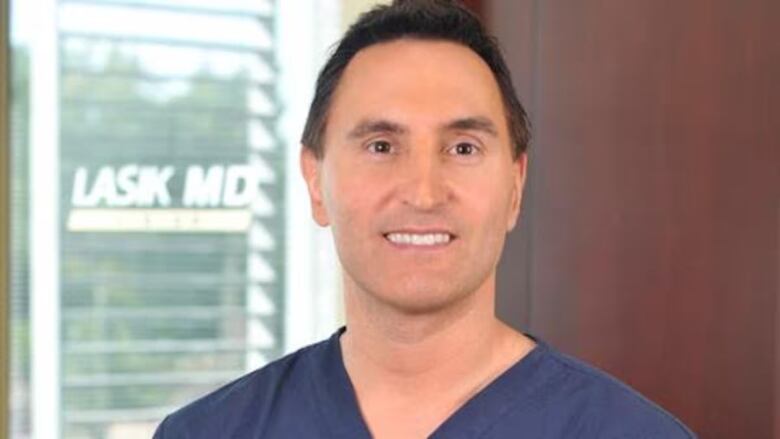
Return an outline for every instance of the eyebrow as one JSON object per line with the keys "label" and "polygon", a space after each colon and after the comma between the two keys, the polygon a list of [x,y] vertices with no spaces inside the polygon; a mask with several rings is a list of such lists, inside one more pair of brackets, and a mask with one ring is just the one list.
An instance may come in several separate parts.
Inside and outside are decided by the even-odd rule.
{"label": "eyebrow", "polygon": [[369,120],[364,120],[360,122],[348,133],[347,137],[351,139],[361,138],[371,134],[379,133],[398,134],[404,134],[408,132],[408,129],[402,125],[388,120],[379,119],[375,120],[371,119]]}
{"label": "eyebrow", "polygon": [[494,137],[498,137],[498,131],[495,124],[489,118],[482,116],[475,116],[473,117],[468,117],[456,119],[444,125],[444,130],[450,131],[454,130],[473,131],[481,131]]}

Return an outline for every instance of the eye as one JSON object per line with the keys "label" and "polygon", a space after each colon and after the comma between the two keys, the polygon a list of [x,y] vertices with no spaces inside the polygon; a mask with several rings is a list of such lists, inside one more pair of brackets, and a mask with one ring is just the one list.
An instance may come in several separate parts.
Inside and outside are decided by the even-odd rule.
{"label": "eye", "polygon": [[391,144],[387,141],[383,140],[376,140],[368,144],[367,148],[370,152],[380,154],[388,154],[392,152],[392,148]]}
{"label": "eye", "polygon": [[478,151],[478,147],[472,143],[466,142],[459,142],[450,149],[450,153],[454,155],[468,156],[476,154]]}

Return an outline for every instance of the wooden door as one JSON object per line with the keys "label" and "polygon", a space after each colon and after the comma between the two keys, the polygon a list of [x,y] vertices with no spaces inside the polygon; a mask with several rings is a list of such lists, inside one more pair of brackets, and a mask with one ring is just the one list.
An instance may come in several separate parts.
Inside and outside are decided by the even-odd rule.
{"label": "wooden door", "polygon": [[531,115],[533,130],[530,177],[520,228],[511,234],[499,274],[499,313],[510,322],[538,334],[556,346],[608,370],[680,417],[704,438],[780,438],[779,374],[780,321],[778,313],[780,118],[780,2],[773,0],[610,0],[604,1],[494,0],[485,4],[488,20],[505,48],[520,94]]}

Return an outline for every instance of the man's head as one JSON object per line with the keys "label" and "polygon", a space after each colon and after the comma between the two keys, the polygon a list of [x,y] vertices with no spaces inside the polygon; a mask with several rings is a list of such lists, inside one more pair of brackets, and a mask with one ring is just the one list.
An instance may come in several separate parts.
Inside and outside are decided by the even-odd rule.
{"label": "man's head", "polygon": [[406,38],[413,39],[450,41],[467,47],[479,56],[490,68],[500,89],[512,140],[513,154],[516,158],[526,151],[529,141],[529,129],[526,113],[516,96],[510,74],[494,38],[487,34],[480,22],[470,11],[456,1],[446,0],[396,0],[390,5],[378,6],[364,14],[349,29],[320,72],[301,141],[304,146],[312,149],[319,158],[324,154],[324,139],[329,111],[333,95],[348,64],[359,51],[374,44]]}
{"label": "man's head", "polygon": [[[515,227],[525,178],[527,133],[524,114],[513,94],[508,97],[491,62],[498,60],[501,73],[506,71],[495,48],[474,17],[460,7],[449,2],[409,0],[370,10],[353,26],[321,74],[305,137],[300,163],[309,189],[314,219],[321,225],[331,225],[348,288],[407,313],[431,312],[443,308],[478,291],[490,291],[507,231]],[[491,54],[490,63],[474,47]],[[342,51],[347,60],[334,61]],[[511,121],[520,120],[519,128]]]}

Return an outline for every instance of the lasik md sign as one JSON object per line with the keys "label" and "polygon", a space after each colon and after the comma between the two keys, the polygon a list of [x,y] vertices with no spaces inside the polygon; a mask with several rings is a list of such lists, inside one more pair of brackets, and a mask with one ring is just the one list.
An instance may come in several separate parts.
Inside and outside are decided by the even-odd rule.
{"label": "lasik md sign", "polygon": [[[134,163],[120,166],[104,166],[92,172],[86,167],[77,168],[74,175],[71,200],[73,207],[80,208],[107,207],[158,207],[165,208],[174,205],[184,208],[236,208],[248,206],[259,193],[260,175],[253,165],[213,165],[207,168],[197,165],[188,166],[180,175],[174,166],[141,166]],[[183,178],[182,192],[177,194],[171,194],[171,182],[178,178]]]}
{"label": "lasik md sign", "polygon": [[274,181],[273,171],[264,163],[201,166],[194,165],[178,168],[169,165],[151,166],[128,164],[95,168],[79,167],[74,171],[71,198],[71,208],[67,220],[67,230],[74,232],[131,232],[246,233],[253,224],[252,215],[265,216],[273,213],[273,204],[259,185]]}

